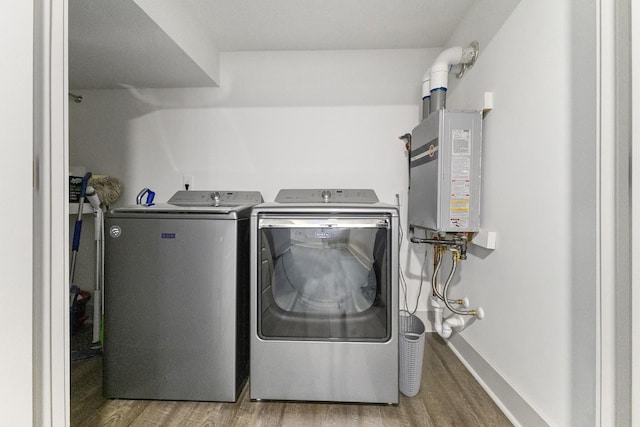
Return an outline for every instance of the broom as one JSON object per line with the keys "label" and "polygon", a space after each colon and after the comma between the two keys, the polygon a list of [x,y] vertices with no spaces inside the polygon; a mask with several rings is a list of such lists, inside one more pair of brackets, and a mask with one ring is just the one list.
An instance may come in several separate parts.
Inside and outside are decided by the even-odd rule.
{"label": "broom", "polygon": [[84,308],[87,300],[88,294],[81,291],[79,287],[75,285],[75,275],[77,258],[80,242],[82,227],[83,206],[86,198],[87,184],[92,174],[87,172],[82,179],[81,184],[81,189],[78,204],[78,212],[74,227],[74,231],[72,245],[72,251],[70,271],[70,301],[69,306],[71,315],[70,316],[72,334],[75,333],[76,329],[83,323],[87,316],[84,316]]}

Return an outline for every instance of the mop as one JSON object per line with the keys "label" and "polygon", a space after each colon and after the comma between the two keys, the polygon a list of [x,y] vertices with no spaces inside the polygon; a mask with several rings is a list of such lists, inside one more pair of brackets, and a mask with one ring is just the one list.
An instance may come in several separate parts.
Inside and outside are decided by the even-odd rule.
{"label": "mop", "polygon": [[102,205],[107,208],[118,200],[122,193],[123,187],[117,178],[109,176],[99,175],[93,175],[88,184],[95,190]]}
{"label": "mop", "polygon": [[[102,323],[103,316],[102,291],[104,283],[104,272],[103,268],[104,258],[104,215],[103,208],[106,209],[120,197],[123,187],[117,179],[109,176],[94,176],[87,180],[87,184],[83,191],[84,196],[81,200],[86,199],[90,203],[93,208],[95,217],[94,224],[96,247],[95,270],[95,281],[93,297],[94,301],[93,318],[92,343],[90,350],[72,352],[72,360],[78,360],[95,356],[100,353],[102,345]],[[76,238],[74,233],[74,247],[76,253],[79,242],[79,230],[78,233],[78,244],[75,243]],[[79,212],[82,212],[82,205],[79,205]]]}
{"label": "mop", "polygon": [[93,318],[93,328],[92,347],[99,346],[101,321],[101,302],[102,284],[103,278],[102,274],[103,248],[103,212],[100,206],[100,199],[93,187],[90,184],[87,188],[87,199],[93,208],[95,217],[94,222],[94,233],[96,244],[95,269],[95,282],[93,296],[94,303]]}
{"label": "mop", "polygon": [[103,315],[102,292],[104,281],[104,215],[103,208],[106,209],[118,200],[122,192],[123,188],[122,184],[115,178],[110,176],[93,176],[89,181],[89,185],[87,191],[87,198],[94,209],[95,215],[95,230],[96,252],[95,275],[93,326],[93,346],[100,346],[102,342],[102,321]]}

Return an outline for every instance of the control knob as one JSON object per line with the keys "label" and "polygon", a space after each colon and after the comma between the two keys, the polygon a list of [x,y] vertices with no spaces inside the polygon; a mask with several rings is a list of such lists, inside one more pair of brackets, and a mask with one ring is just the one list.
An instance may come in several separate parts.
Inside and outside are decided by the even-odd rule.
{"label": "control knob", "polygon": [[328,201],[331,196],[331,192],[328,190],[323,190],[321,194],[322,197],[324,202],[328,202]]}

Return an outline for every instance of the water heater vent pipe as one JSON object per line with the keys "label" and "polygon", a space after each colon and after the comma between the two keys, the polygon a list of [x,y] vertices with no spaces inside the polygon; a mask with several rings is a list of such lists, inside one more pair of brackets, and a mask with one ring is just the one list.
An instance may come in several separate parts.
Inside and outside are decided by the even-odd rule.
{"label": "water heater vent pipe", "polygon": [[[425,85],[428,81],[429,91],[430,105],[425,114],[425,110],[423,107],[423,118],[425,118],[433,111],[437,111],[446,107],[446,93],[448,86],[448,75],[453,65],[461,65],[461,69],[456,77],[461,78],[465,71],[473,66],[477,58],[479,50],[479,45],[475,40],[465,47],[452,47],[440,53],[436,58],[432,66],[427,72],[423,78],[423,100],[426,98],[425,93]],[[431,75],[427,78],[427,73]]]}
{"label": "water heater vent pipe", "polygon": [[429,69],[423,74],[422,91],[422,104],[423,110],[422,119],[426,118],[430,113],[430,99],[431,93],[430,91],[431,69]]}

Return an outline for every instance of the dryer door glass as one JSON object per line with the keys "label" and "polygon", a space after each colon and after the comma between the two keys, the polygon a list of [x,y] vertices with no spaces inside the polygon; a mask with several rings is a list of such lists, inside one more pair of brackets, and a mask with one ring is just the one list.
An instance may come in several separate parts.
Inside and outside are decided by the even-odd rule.
{"label": "dryer door glass", "polygon": [[259,279],[259,324],[260,336],[265,339],[293,338],[315,340],[331,340],[386,341],[390,335],[390,270],[389,249],[391,233],[389,217],[343,216],[332,218],[325,217],[283,216],[277,217],[264,215],[259,222],[259,235],[262,252]]}

